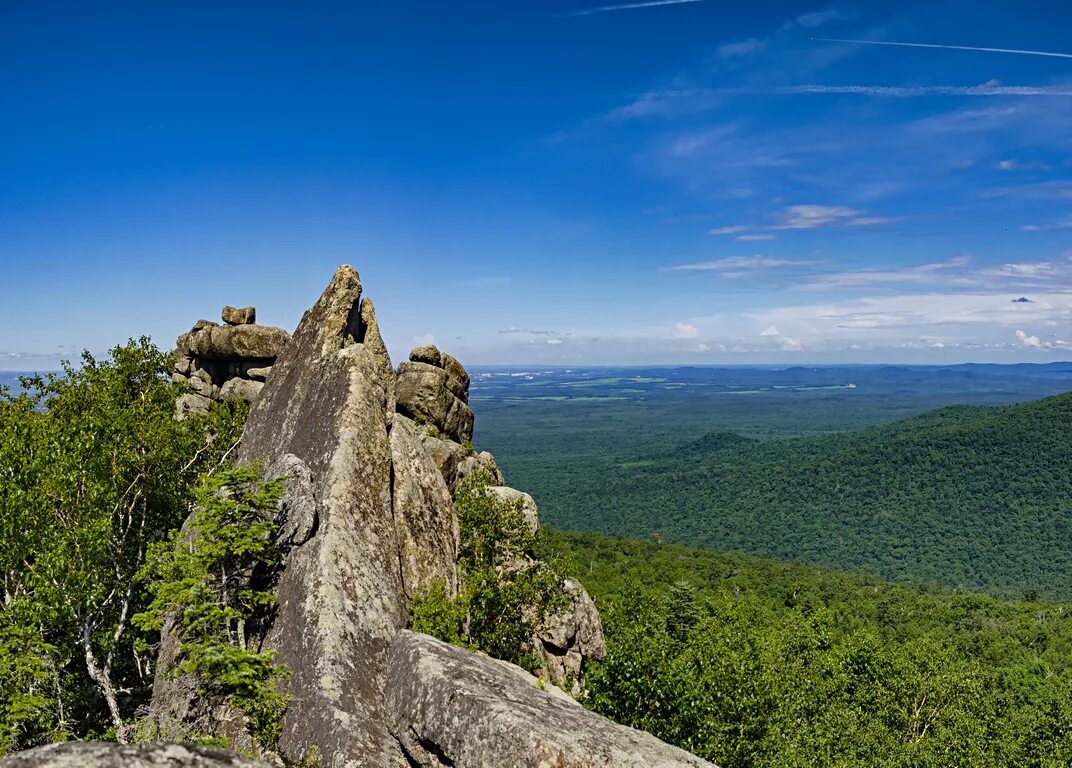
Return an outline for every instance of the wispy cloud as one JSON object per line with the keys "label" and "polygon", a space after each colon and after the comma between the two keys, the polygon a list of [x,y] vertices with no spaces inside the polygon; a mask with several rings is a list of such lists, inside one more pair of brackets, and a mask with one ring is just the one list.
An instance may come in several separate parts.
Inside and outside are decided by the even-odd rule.
{"label": "wispy cloud", "polygon": [[946,261],[885,269],[862,269],[841,271],[823,275],[797,287],[801,290],[837,290],[867,288],[879,285],[930,284],[937,281],[970,284],[975,281],[960,272],[970,264],[970,259],[965,256],[952,258]]}
{"label": "wispy cloud", "polygon": [[1028,55],[1072,59],[1072,53],[1050,52],[1030,50],[937,44],[868,40],[824,38],[812,38],[818,41],[838,43],[907,47],[918,48],[955,50],[996,53]]}
{"label": "wispy cloud", "polygon": [[[1048,86],[1004,85],[994,82],[989,82],[980,85],[968,86],[939,85],[935,86],[888,86],[866,85],[829,85],[809,84],[774,87],[766,89],[735,89],[736,93],[745,94],[750,90],[755,93],[770,93],[786,95],[808,95],[841,94],[896,98],[906,98],[932,96],[991,97],[1029,97],[1033,96],[1054,97],[1072,97],[1072,87],[1061,85]],[[731,95],[722,90],[722,95]]]}
{"label": "wispy cloud", "polygon": [[761,40],[754,38],[750,38],[745,40],[723,44],[717,49],[718,55],[724,58],[729,59],[748,56],[756,54],[766,49],[767,45],[766,41]]}
{"label": "wispy cloud", "polygon": [[563,14],[561,15],[574,17],[591,15],[608,12],[674,5],[703,2],[705,0],[647,0],[649,1],[624,4],[609,5],[583,9]]}
{"label": "wispy cloud", "polygon": [[614,121],[642,118],[675,116],[714,109],[726,97],[768,95],[802,96],[815,95],[853,95],[869,97],[901,99],[942,96],[965,97],[1036,97],[1065,98],[1072,97],[1072,85],[1005,85],[993,80],[982,84],[966,85],[898,86],[851,84],[804,84],[783,86],[667,89],[645,92],[634,97],[632,101],[609,112],[605,118]]}
{"label": "wispy cloud", "polygon": [[524,328],[511,326],[510,327],[498,330],[498,334],[517,334],[536,335],[559,336],[569,335],[568,333],[564,333],[554,330],[545,330]]}
{"label": "wispy cloud", "polygon": [[[841,270],[818,276],[809,281],[796,286],[797,290],[810,291],[833,291],[919,285],[930,287],[938,285],[956,287],[967,290],[1028,289],[1072,289],[1072,259],[1066,254],[1058,258],[1046,260],[1011,262],[988,265],[976,265],[969,256],[959,256],[938,262],[873,269]],[[1021,304],[1033,303],[1016,301]]]}
{"label": "wispy cloud", "polygon": [[681,339],[693,339],[699,337],[699,331],[696,326],[688,323],[678,322],[675,325],[674,338]]}
{"label": "wispy cloud", "polygon": [[893,223],[903,219],[896,217],[866,215],[867,210],[843,206],[835,206],[814,204],[790,205],[778,214],[777,223],[769,225],[729,225],[710,229],[708,234],[717,236],[726,235],[739,235],[738,239],[772,239],[774,235],[768,234],[741,235],[745,233],[768,230],[805,230],[833,226],[866,227]]}
{"label": "wispy cloud", "polygon": [[814,260],[788,259],[771,257],[757,254],[752,256],[736,256],[707,261],[687,263],[666,267],[663,271],[699,271],[736,272],[748,270],[762,270],[793,267],[812,266],[822,263]]}

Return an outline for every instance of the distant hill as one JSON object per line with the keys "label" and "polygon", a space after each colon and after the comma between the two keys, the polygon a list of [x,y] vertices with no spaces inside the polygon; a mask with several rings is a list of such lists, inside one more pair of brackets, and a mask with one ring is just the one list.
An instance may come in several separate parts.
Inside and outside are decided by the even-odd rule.
{"label": "distant hill", "polygon": [[555,491],[556,525],[702,545],[723,551],[734,550],[873,573],[886,579],[939,583],[1017,596],[1035,591],[1050,597],[1072,597],[1072,393],[1020,405],[999,407],[950,406],[889,425],[834,435],[786,440],[752,441],[718,432],[662,455],[620,465],[622,469]]}

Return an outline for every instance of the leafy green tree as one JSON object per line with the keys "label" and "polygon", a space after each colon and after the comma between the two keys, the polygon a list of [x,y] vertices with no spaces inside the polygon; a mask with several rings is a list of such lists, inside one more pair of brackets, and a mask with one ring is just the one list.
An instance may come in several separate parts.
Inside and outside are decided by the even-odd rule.
{"label": "leafy green tree", "polygon": [[667,608],[666,628],[670,636],[680,642],[685,641],[692,629],[701,617],[694,587],[688,581],[678,580],[671,585]]}
{"label": "leafy green tree", "polygon": [[218,464],[237,440],[244,412],[218,406],[208,416],[175,421],[175,400],[184,390],[167,379],[170,358],[143,338],[115,348],[105,360],[84,353],[79,368],[67,363],[59,374],[27,377],[20,393],[0,392],[0,553],[3,599],[0,605],[0,630],[9,641],[0,643],[0,674],[12,682],[0,686],[0,707],[20,711],[17,744],[26,747],[57,735],[127,737],[126,720],[147,693],[152,673],[150,661],[135,650],[129,621],[145,594],[139,575],[149,546],[179,526],[188,513],[191,489],[200,471]]}
{"label": "leafy green tree", "polygon": [[134,616],[134,623],[144,631],[159,632],[167,618],[173,615],[181,640],[182,661],[173,670],[174,675],[192,674],[199,680],[206,695],[217,696],[240,709],[249,719],[251,733],[261,747],[272,748],[279,737],[280,719],[286,707],[286,697],[275,689],[278,681],[287,671],[274,663],[275,651],[255,651],[250,644],[250,621],[275,600],[272,592],[255,586],[282,558],[272,539],[277,527],[274,518],[284,489],[281,479],[262,483],[257,467],[238,467],[205,476],[195,491],[195,510],[187,526],[152,547],[141,577],[146,578],[153,598],[147,610]]}

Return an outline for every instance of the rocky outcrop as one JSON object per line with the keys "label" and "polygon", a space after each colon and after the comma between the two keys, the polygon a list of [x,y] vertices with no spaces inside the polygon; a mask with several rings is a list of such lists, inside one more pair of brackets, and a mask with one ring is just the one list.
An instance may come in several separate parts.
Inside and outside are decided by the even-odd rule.
{"label": "rocky outcrop", "polygon": [[399,562],[400,543],[392,505],[391,482],[392,455],[387,416],[393,397],[393,372],[370,299],[363,298],[361,282],[354,269],[342,266],[316,304],[304,316],[290,343],[285,347],[247,420],[239,456],[240,462],[264,461],[267,475],[282,474],[285,465],[300,462],[309,479],[316,528],[308,540],[291,548],[278,584],[276,614],[263,642],[290,671],[291,703],[284,719],[280,747],[285,755],[302,755],[314,744],[331,766],[402,765],[398,749],[387,730],[381,707],[387,647],[406,622],[408,605]]}
{"label": "rocky outcrop", "polygon": [[648,734],[612,722],[586,710],[564,693],[545,690],[541,681],[515,666],[466,651],[427,636],[406,631],[400,634],[390,651],[386,704],[392,731],[404,748],[411,765],[423,768],[546,768],[679,768],[711,765]]}
{"label": "rocky outcrop", "polygon": [[[262,463],[266,477],[285,477],[276,542],[285,555],[280,569],[267,577],[277,599],[247,641],[251,648],[273,650],[290,675],[282,684],[290,698],[278,746],[282,757],[295,762],[315,752],[322,768],[424,765],[703,765],[699,762],[628,762],[623,755],[675,756],[678,752],[651,738],[588,713],[552,685],[543,690],[522,669],[406,632],[410,600],[428,586],[441,582],[453,596],[459,588],[459,525],[450,494],[457,484],[478,470],[487,473],[494,496],[518,505],[532,531],[538,527],[538,510],[530,495],[508,487],[491,454],[472,450],[473,415],[468,406],[469,376],[457,360],[432,346],[416,348],[395,373],[380,334],[374,310],[354,269],[340,266],[322,296],[304,316],[292,339],[274,346],[277,356],[248,416],[238,456],[240,464]],[[204,694],[192,680],[173,675],[181,643],[169,625],[161,638],[150,718],[161,726],[221,737],[248,749],[241,714]],[[602,631],[594,604],[578,582],[566,582],[569,609],[544,619],[532,645],[545,663],[542,675],[580,693],[586,660],[603,654]],[[212,338],[259,326],[202,324],[180,348],[189,352],[236,349]],[[245,387],[256,368],[250,364],[242,377],[223,383],[233,391]],[[238,311],[225,313],[234,321],[247,317]],[[530,762],[534,754],[559,762]],[[597,761],[579,762],[584,749]]]}
{"label": "rocky outcrop", "polygon": [[606,651],[602,625],[595,603],[580,583],[573,579],[567,579],[562,588],[568,598],[567,609],[558,614],[546,618],[536,636],[534,646],[541,659],[541,675],[576,696],[584,694],[584,678],[588,661],[603,659]]}
{"label": "rocky outcrop", "polygon": [[172,380],[188,385],[192,391],[182,395],[177,403],[177,414],[181,419],[186,413],[207,411],[212,402],[251,402],[257,398],[274,362],[289,340],[289,334],[281,328],[255,325],[256,311],[253,306],[239,309],[226,305],[221,314],[224,325],[200,319],[190,331],[178,337],[173,355]]}
{"label": "rocky outcrop", "polygon": [[421,591],[438,582],[446,585],[449,596],[457,595],[459,530],[448,485],[422,442],[418,428],[411,420],[400,414],[394,414],[390,436],[392,463],[394,521],[398,530],[403,585],[407,596],[411,599]]}
{"label": "rocky outcrop", "polygon": [[516,505],[517,509],[522,513],[525,523],[534,534],[538,528],[538,510],[534,500],[530,494],[518,490],[504,485],[492,485],[487,488],[487,492],[491,494],[500,501],[512,505]]}
{"label": "rocky outcrop", "polygon": [[[420,423],[433,426],[440,433],[458,442],[470,442],[473,434],[474,416],[466,402],[468,395],[468,375],[463,380],[443,367],[413,359],[399,366],[396,393],[398,411]],[[435,350],[435,346],[414,350],[414,356],[427,349]]]}
{"label": "rocky outcrop", "polygon": [[123,745],[102,742],[68,742],[48,745],[11,755],[0,761],[0,766],[7,768],[268,768],[267,764],[221,749],[196,745],[166,744]]}

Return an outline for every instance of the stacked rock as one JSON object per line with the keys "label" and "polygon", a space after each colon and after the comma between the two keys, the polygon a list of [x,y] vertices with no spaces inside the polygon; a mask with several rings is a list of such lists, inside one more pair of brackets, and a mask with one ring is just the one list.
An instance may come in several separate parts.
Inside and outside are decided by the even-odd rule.
{"label": "stacked rock", "polygon": [[[451,491],[467,476],[480,469],[489,477],[488,493],[520,510],[528,527],[535,533],[539,527],[538,507],[530,494],[508,486],[491,452],[476,453],[471,444],[474,418],[468,403],[470,377],[459,361],[432,344],[412,349],[408,362],[402,363],[397,371],[395,389],[396,400],[395,433],[403,429],[418,432],[420,440]],[[599,615],[590,596],[577,581],[570,579],[562,587],[568,598],[561,613],[546,617],[533,640],[534,649],[542,660],[539,675],[571,691],[575,696],[583,694],[585,669],[588,660],[603,658],[605,647]],[[539,565],[534,562],[517,562],[514,567],[523,568]],[[403,519],[407,516],[396,512],[396,518]],[[396,479],[396,491],[403,487]]]}
{"label": "stacked rock", "polygon": [[182,419],[188,412],[207,412],[212,402],[251,402],[256,399],[276,359],[291,336],[281,328],[257,325],[255,307],[237,308],[225,305],[221,314],[222,324],[200,319],[190,331],[178,337],[173,355],[173,381],[189,385],[192,391],[180,397],[177,403],[177,416]]}
{"label": "stacked rock", "polygon": [[463,366],[452,356],[442,352],[433,345],[414,348],[410,354],[410,360],[399,365],[396,387],[396,409],[419,424],[432,425],[442,434],[461,444],[472,440],[474,416],[467,403],[470,379]]}

